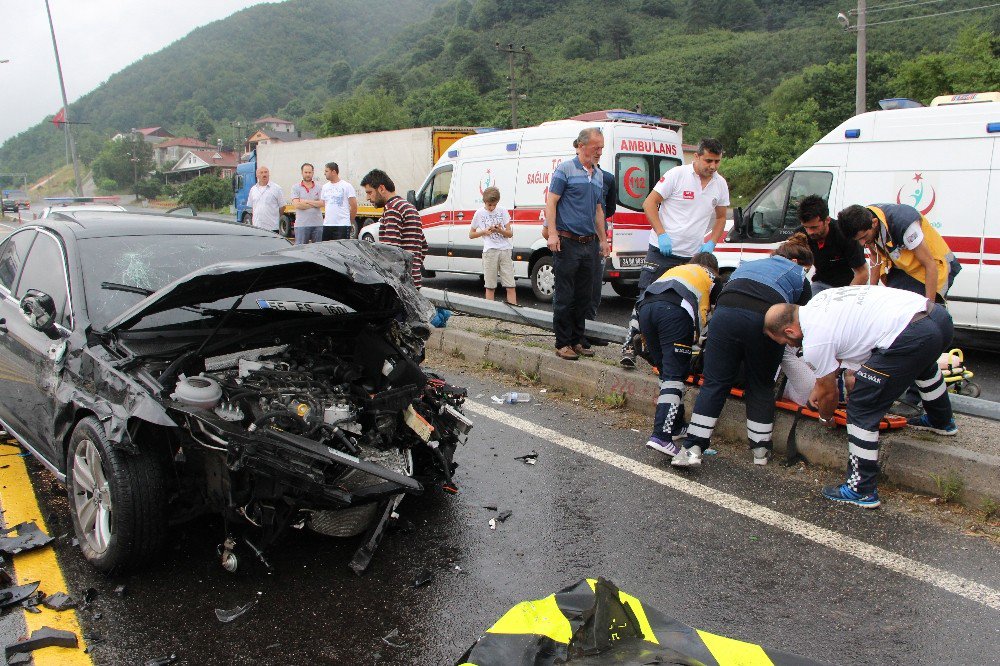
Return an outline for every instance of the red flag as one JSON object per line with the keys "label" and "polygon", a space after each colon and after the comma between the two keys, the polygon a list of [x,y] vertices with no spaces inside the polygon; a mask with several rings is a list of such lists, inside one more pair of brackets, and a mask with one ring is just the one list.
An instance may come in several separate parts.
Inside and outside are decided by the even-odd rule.
{"label": "red flag", "polygon": [[51,122],[58,127],[62,124],[66,122],[66,117],[65,110],[63,107],[54,117]]}

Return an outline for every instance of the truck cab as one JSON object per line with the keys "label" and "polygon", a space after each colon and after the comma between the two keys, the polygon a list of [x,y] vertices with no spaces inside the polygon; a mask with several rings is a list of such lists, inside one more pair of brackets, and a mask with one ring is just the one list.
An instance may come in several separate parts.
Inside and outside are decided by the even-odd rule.
{"label": "truck cab", "polygon": [[236,219],[239,223],[247,225],[252,224],[252,211],[247,207],[247,203],[250,190],[256,183],[256,155],[253,151],[249,160],[238,165],[235,173],[232,177],[232,182],[234,194],[234,208],[236,212]]}

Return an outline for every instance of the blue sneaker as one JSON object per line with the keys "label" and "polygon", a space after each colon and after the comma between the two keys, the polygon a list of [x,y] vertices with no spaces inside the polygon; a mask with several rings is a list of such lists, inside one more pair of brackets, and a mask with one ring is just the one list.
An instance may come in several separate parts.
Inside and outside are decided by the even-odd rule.
{"label": "blue sneaker", "polygon": [[877,491],[873,491],[871,494],[863,496],[849,488],[847,484],[842,484],[838,486],[825,486],[822,490],[823,496],[833,501],[847,503],[868,509],[874,509],[880,506],[880,501]]}
{"label": "blue sneaker", "polygon": [[907,421],[908,426],[917,430],[928,431],[943,436],[953,436],[957,434],[957,427],[953,419],[948,424],[939,427],[931,424],[927,414],[922,415],[909,418]]}
{"label": "blue sneaker", "polygon": [[680,445],[669,439],[665,440],[653,434],[646,443],[646,446],[650,448],[672,457],[678,454],[681,449]]}

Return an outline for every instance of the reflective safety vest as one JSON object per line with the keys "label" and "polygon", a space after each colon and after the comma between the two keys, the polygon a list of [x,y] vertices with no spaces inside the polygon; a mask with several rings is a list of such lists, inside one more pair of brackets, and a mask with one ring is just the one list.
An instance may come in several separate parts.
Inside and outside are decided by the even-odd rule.
{"label": "reflective safety vest", "polygon": [[[938,267],[937,292],[944,295],[949,275],[949,264],[952,254],[950,249],[939,233],[920,212],[910,206],[893,204],[878,204],[867,207],[878,218],[882,233],[876,234],[875,245],[879,255],[882,273],[886,273],[890,264],[926,285],[926,270],[914,253],[899,242],[909,227],[919,220],[924,242]],[[882,235],[887,239],[883,246]]]}
{"label": "reflective safety vest", "polygon": [[689,314],[697,313],[695,324],[695,340],[699,337],[701,329],[706,325],[710,303],[710,295],[716,279],[708,269],[696,264],[684,264],[669,269],[647,287],[642,296],[640,303],[648,297],[673,291],[690,307]]}
{"label": "reflective safety vest", "polygon": [[519,603],[498,620],[456,663],[460,666],[529,666],[583,662],[595,665],[595,655],[601,655],[601,663],[632,665],[656,663],[675,664],[700,664],[707,666],[818,666],[817,662],[689,627],[644,604],[637,598],[621,591],[610,581],[601,578],[583,580],[543,599]]}

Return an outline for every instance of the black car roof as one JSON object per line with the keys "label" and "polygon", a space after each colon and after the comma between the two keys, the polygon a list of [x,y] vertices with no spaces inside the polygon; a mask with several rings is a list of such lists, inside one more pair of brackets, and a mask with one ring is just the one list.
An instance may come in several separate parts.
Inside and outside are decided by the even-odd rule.
{"label": "black car roof", "polygon": [[95,238],[121,236],[146,236],[182,234],[187,235],[234,235],[274,237],[274,233],[248,226],[199,218],[151,213],[92,211],[78,211],[62,214],[54,210],[52,216],[30,223],[43,228],[49,228],[61,234],[69,233],[77,238]]}

